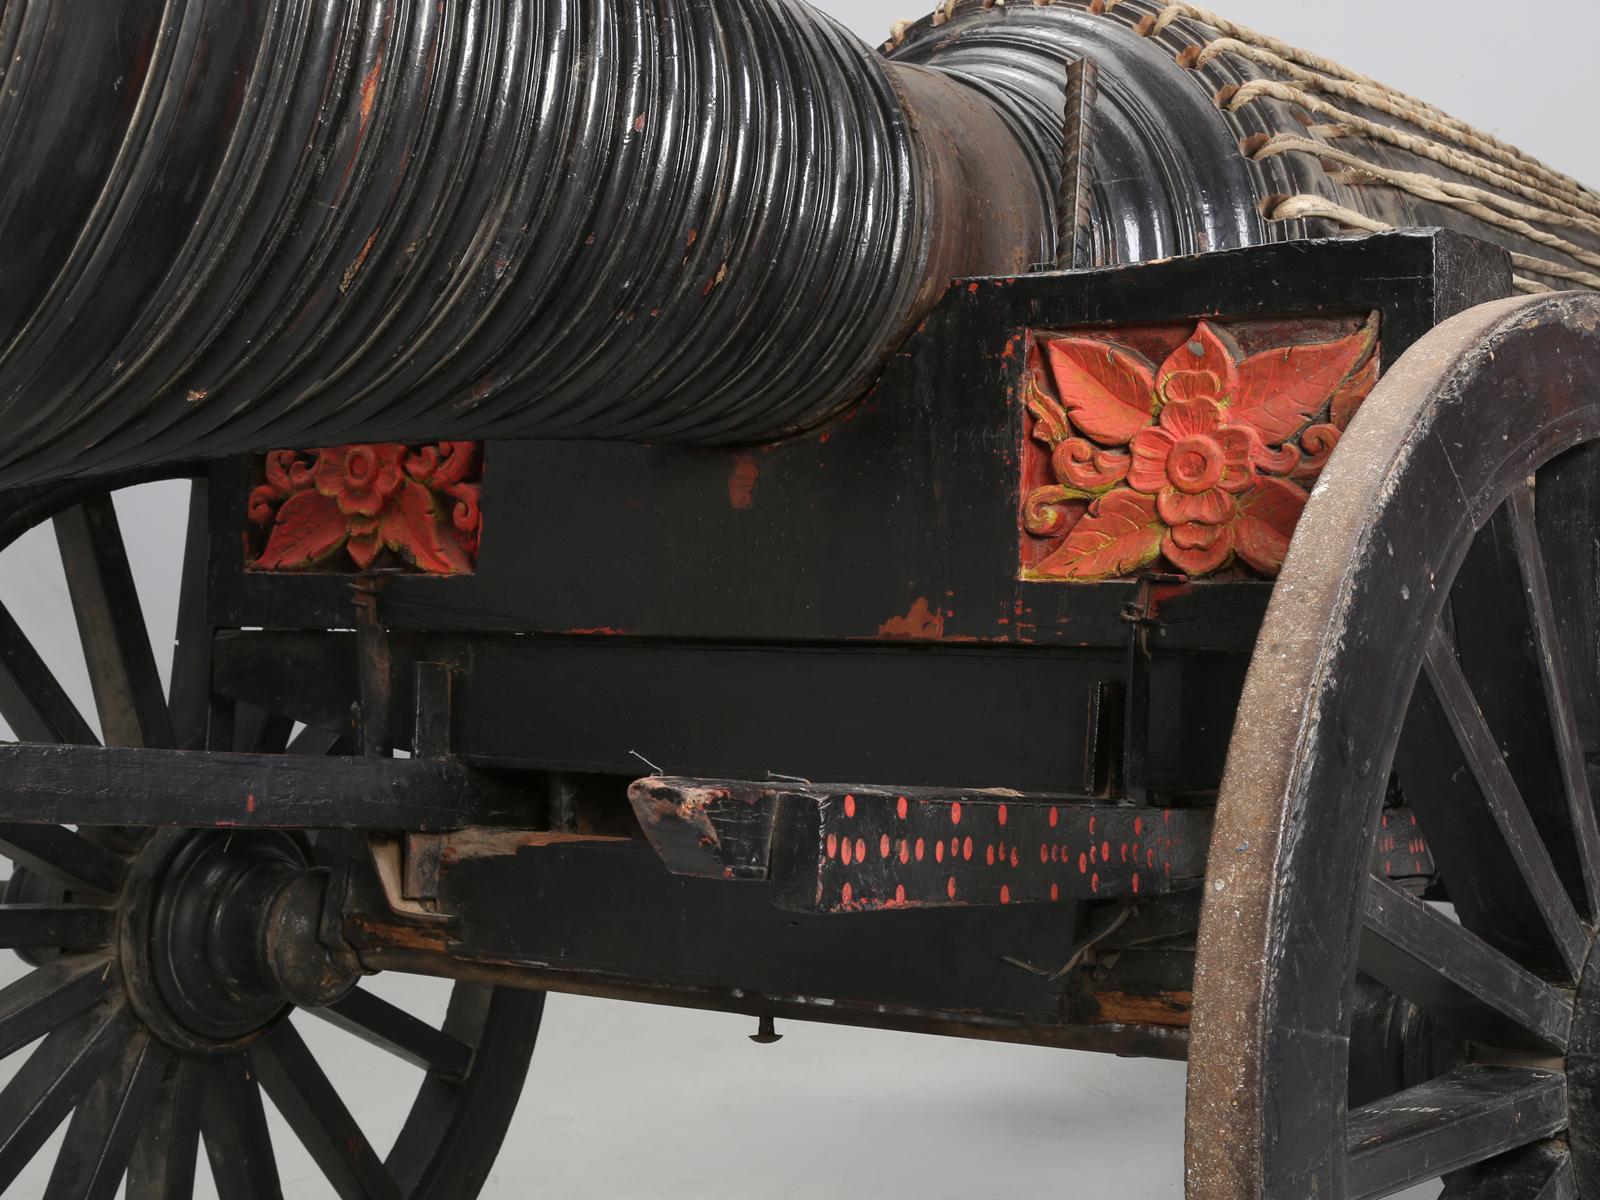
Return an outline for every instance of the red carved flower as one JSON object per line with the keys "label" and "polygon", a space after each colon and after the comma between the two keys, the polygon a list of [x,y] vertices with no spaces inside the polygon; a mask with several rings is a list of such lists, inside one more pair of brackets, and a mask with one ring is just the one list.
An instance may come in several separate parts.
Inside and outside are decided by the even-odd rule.
{"label": "red carved flower", "polygon": [[1128,348],[1090,337],[1045,339],[1031,389],[1032,439],[1049,447],[1052,482],[1033,488],[1024,501],[1023,522],[1027,534],[1059,544],[1025,573],[1035,579],[1094,580],[1129,574],[1163,557],[1176,569],[1197,576],[1216,572],[1237,558],[1261,574],[1276,575],[1308,495],[1297,483],[1315,480],[1351,417],[1377,379],[1376,323],[1335,341],[1292,346],[1246,357],[1227,333],[1205,322],[1158,369]]}
{"label": "red carved flower", "polygon": [[251,493],[250,516],[256,524],[270,527],[265,547],[251,566],[261,570],[292,571],[327,566],[343,551],[358,569],[370,568],[387,548],[420,570],[443,575],[471,572],[481,530],[480,485],[473,481],[481,455],[476,443],[448,442],[414,448],[402,445],[354,444],[311,452],[275,451],[266,457],[266,483]]}
{"label": "red carved flower", "polygon": [[402,466],[407,450],[403,444],[367,445],[358,444],[332,448],[318,453],[313,474],[317,490],[324,496],[335,500],[340,511],[347,516],[377,517],[403,481]]}
{"label": "red carved flower", "polygon": [[1171,400],[1162,409],[1159,426],[1139,431],[1131,440],[1132,464],[1126,480],[1134,491],[1156,496],[1156,512],[1169,530],[1161,549],[1171,563],[1191,574],[1204,574],[1221,567],[1231,548],[1222,532],[1238,515],[1237,495],[1248,490],[1256,478],[1251,455],[1256,440],[1247,428],[1223,425],[1219,406],[1209,399]]}

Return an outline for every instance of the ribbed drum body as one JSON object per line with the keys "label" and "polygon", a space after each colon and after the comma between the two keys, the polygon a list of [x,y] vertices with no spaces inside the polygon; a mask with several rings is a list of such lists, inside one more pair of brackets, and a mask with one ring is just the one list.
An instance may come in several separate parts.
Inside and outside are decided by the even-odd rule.
{"label": "ribbed drum body", "polygon": [[[980,99],[937,77],[915,81],[913,99],[874,52],[798,0],[119,0],[5,0],[0,26],[0,483],[262,446],[457,436],[656,438],[707,442],[767,438],[812,422],[863,387],[952,274],[1024,270],[1049,252],[1042,177]],[[911,126],[917,101],[965,112],[977,162],[999,173],[1000,213],[982,236],[954,240],[944,175],[973,165]]]}
{"label": "ribbed drum body", "polygon": [[[1062,171],[1083,168],[1093,184],[1077,265],[1111,264],[1346,230],[1445,224],[1500,241],[1515,251],[1524,288],[1600,284],[1600,197],[1425,106],[1187,4],[1134,0],[999,5],[963,0],[901,31],[880,56],[799,0],[54,0],[0,0],[0,485],[269,447],[448,438],[605,438],[715,444],[771,440],[817,424],[860,396],[953,277],[1054,267]],[[1080,139],[1064,139],[1070,65],[1087,58],[1099,69]]]}

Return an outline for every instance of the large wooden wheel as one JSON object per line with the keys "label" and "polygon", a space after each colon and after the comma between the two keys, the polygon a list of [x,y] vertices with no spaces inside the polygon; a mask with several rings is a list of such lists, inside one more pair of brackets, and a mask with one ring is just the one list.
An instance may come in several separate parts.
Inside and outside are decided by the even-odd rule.
{"label": "large wooden wheel", "polygon": [[[1395,366],[1351,427],[1305,513],[1263,629],[1232,744],[1209,864],[1197,972],[1188,1102],[1187,1193],[1196,1200],[1382,1197],[1443,1176],[1448,1198],[1600,1197],[1600,956],[1590,959],[1600,901],[1600,837],[1595,818],[1600,707],[1600,297],[1572,294],[1489,304],[1442,325]],[[1438,867],[1432,886],[1405,889],[1373,876],[1372,845],[1386,806],[1404,799]],[[1372,1088],[1370,994],[1396,996],[1391,1079]],[[1420,1051],[1406,1044],[1425,1025],[1434,1031]],[[1392,852],[1406,853],[1410,822]]]}
{"label": "large wooden wheel", "polygon": [[[278,1161],[266,1116],[268,1099],[340,1198],[457,1200],[478,1195],[505,1134],[524,1081],[542,1013],[542,993],[456,984],[443,1021],[430,1023],[357,984],[354,964],[326,962],[314,941],[258,946],[263,905],[305,905],[303,927],[316,930],[318,868],[363,868],[334,841],[287,834],[7,824],[0,806],[0,852],[14,864],[0,907],[0,946],[15,949],[32,969],[0,992],[0,1057],[31,1050],[0,1093],[0,1192],[7,1192],[56,1129],[67,1126],[44,1193],[49,1200],[114,1197],[125,1180],[127,1200],[183,1200],[193,1194],[202,1142],[219,1195],[234,1200],[280,1197]],[[204,616],[206,486],[194,483],[170,692],[163,687],[111,494],[103,483],[0,495],[0,549],[40,522],[53,522],[94,692],[98,723],[85,718],[12,616],[0,606],[0,715],[20,740],[196,749],[218,738],[209,685],[211,631]],[[384,1154],[361,1129],[362,1098],[330,1076],[295,1026],[304,1011],[398,1057],[415,1070],[416,1095],[392,1149]],[[307,729],[291,744],[292,722],[268,713],[240,713],[229,741],[256,752],[324,753],[337,748],[336,737]],[[281,962],[287,954],[313,967],[307,987]]]}

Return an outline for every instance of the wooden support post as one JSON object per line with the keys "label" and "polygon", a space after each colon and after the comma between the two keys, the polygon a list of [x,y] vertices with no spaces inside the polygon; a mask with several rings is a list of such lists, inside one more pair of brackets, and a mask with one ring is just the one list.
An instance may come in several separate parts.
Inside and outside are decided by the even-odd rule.
{"label": "wooden support post", "polygon": [[[415,720],[413,756],[422,760],[447,760],[452,755],[452,700],[454,671],[448,663],[422,662],[415,665]],[[403,857],[402,894],[406,899],[431,902],[437,899],[438,877],[446,840],[445,835],[434,833],[411,833],[406,836]]]}
{"label": "wooden support post", "polygon": [[392,669],[388,634],[382,623],[376,581],[363,578],[354,586],[358,644],[358,668],[360,692],[359,729],[363,755],[386,757],[392,754],[393,746],[390,730],[390,707],[392,700]]}

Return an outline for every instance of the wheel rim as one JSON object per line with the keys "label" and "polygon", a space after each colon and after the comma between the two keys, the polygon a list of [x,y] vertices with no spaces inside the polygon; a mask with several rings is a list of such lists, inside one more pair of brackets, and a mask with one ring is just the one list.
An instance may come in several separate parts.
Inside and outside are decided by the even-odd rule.
{"label": "wheel rim", "polygon": [[[313,928],[326,866],[363,870],[337,839],[308,840],[281,834],[77,829],[0,823],[0,853],[15,865],[0,908],[0,947],[18,950],[33,970],[0,991],[0,1058],[32,1048],[0,1095],[0,1192],[8,1188],[54,1131],[66,1124],[66,1136],[51,1169],[46,1197],[112,1197],[125,1178],[129,1200],[178,1200],[193,1194],[202,1145],[219,1194],[250,1199],[281,1196],[277,1156],[266,1116],[270,1103],[338,1196],[427,1200],[475,1196],[482,1187],[516,1106],[542,1014],[542,993],[458,983],[437,1027],[359,985],[354,963],[298,962],[303,941],[251,947],[263,905]],[[193,487],[170,696],[161,682],[108,485],[77,484],[0,496],[0,550],[43,520],[53,520],[107,743],[202,748],[208,735],[210,630],[203,620],[207,486]],[[295,1025],[307,1013],[408,1063],[417,1072],[417,1091],[391,1152],[381,1155]],[[100,739],[22,630],[0,604],[0,715],[24,741],[91,743]],[[322,753],[338,748],[336,737],[309,729],[290,747],[291,721],[261,712],[239,722],[238,749]]]}
{"label": "wheel rim", "polygon": [[[1600,301],[1564,295],[1490,304],[1443,325],[1391,370],[1319,484],[1277,588],[1247,684],[1218,806],[1197,962],[1188,1112],[1187,1181],[1190,1197],[1385,1196],[1444,1173],[1449,1196],[1575,1195],[1593,1109],[1566,1076],[1575,989],[1589,956],[1600,872],[1592,793],[1578,722],[1573,686],[1593,687],[1593,654],[1574,655],[1574,636],[1593,638],[1593,581],[1573,577],[1574,546],[1593,559],[1594,511],[1555,521],[1577,454],[1592,472],[1600,421]],[[1349,1112],[1347,1099],[1358,970],[1463,1033],[1471,1061]],[[1393,770],[1414,809],[1454,910],[1374,878],[1368,861]],[[1490,623],[1525,620],[1530,648],[1543,646],[1531,696],[1503,687],[1508,656],[1484,638]],[[1544,710],[1554,789],[1529,790],[1529,757],[1509,734],[1519,707]],[[1488,579],[1518,602],[1498,610],[1471,596]],[[1540,535],[1563,550],[1553,564]]]}

